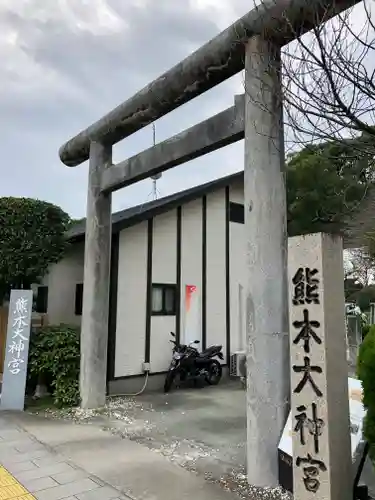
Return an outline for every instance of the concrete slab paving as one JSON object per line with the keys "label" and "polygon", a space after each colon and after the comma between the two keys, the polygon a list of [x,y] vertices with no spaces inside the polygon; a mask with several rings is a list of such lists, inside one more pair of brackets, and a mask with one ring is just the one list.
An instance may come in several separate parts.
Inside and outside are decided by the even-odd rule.
{"label": "concrete slab paving", "polygon": [[[218,386],[199,389],[177,389],[166,395],[159,392],[149,392],[135,398],[121,397],[110,399],[105,411],[97,412],[78,412],[65,415],[66,418],[74,418],[80,422],[87,421],[89,426],[74,426],[69,431],[72,438],[82,432],[82,440],[87,432],[86,427],[96,425],[148,448],[157,454],[205,479],[237,493],[243,498],[250,498],[246,477],[246,413],[245,393],[240,383],[222,383]],[[373,465],[367,460],[362,479],[370,487],[371,493],[375,497],[375,477]],[[50,437],[58,443],[61,437]],[[61,413],[55,416],[61,418]]]}
{"label": "concrete slab paving", "polygon": [[1,436],[0,443],[0,500],[6,500],[10,499],[17,500],[52,500],[69,499],[93,500],[97,499],[108,500],[116,499],[122,500],[126,498],[121,491],[108,485],[100,479],[68,462],[65,457],[57,455],[52,449],[39,441],[32,435],[20,427],[15,414],[2,414],[0,418],[0,432]]}
{"label": "concrete slab paving", "polygon": [[[131,440],[125,440],[104,431],[98,425],[77,425],[71,422],[47,419],[23,413],[8,416],[38,442],[43,444],[51,453],[63,458],[67,464],[85,471],[89,478],[62,484],[37,492],[36,498],[43,500],[52,500],[72,496],[82,500],[110,500],[120,497],[147,500],[161,499],[166,500],[184,499],[207,500],[230,500],[236,497],[213,484],[208,483],[202,478],[192,474],[172,463],[164,457]],[[51,465],[43,462],[49,477],[58,482],[58,475],[51,474]],[[97,477],[103,486],[88,485],[87,480]],[[30,475],[36,475],[35,468],[31,468]],[[82,487],[87,491],[78,491]],[[37,465],[37,460],[31,462]],[[21,475],[27,471],[20,471]]]}
{"label": "concrete slab paving", "polygon": [[31,481],[42,477],[49,476],[53,478],[58,477],[64,473],[77,472],[81,472],[74,469],[68,464],[65,462],[58,462],[42,468],[36,466],[33,469],[24,471],[17,471],[13,473],[16,478],[21,481]]}
{"label": "concrete slab paving", "polygon": [[[201,389],[179,389],[165,395],[159,392],[150,392],[136,398],[119,398],[105,419],[107,427],[168,457],[171,461],[208,479],[222,484],[241,494],[246,492],[246,405],[245,392],[239,382],[223,383],[215,387],[205,387]],[[371,461],[367,458],[362,475],[361,482],[367,484],[372,497],[375,498],[375,471]]]}
{"label": "concrete slab paving", "polygon": [[[159,393],[149,393],[136,398],[117,398],[112,400],[104,411],[94,412],[71,411],[67,414],[71,420],[63,420],[61,412],[44,414],[50,418],[24,413],[0,415],[0,432],[4,418],[20,428],[28,451],[22,454],[8,445],[6,449],[12,452],[6,458],[9,469],[15,476],[26,481],[47,477],[59,484],[45,490],[51,490],[48,497],[36,491],[37,498],[58,500],[58,493],[68,499],[95,500],[101,491],[112,499],[129,498],[136,500],[174,500],[194,497],[194,500],[233,500],[240,497],[248,500],[287,499],[288,495],[273,491],[264,491],[248,488],[245,473],[246,412],[245,395],[239,384],[223,385],[201,389],[176,390],[167,395]],[[96,482],[95,488],[78,491],[86,478]],[[22,440],[17,432],[7,434],[22,448]],[[368,464],[366,472],[367,479],[375,478],[372,467]],[[88,487],[87,481],[82,487]]]}

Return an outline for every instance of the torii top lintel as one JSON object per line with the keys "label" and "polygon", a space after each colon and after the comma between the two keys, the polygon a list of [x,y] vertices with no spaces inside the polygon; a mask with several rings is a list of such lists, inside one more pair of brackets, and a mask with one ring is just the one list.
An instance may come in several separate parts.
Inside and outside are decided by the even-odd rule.
{"label": "torii top lintel", "polygon": [[61,147],[59,153],[62,162],[68,166],[75,166],[87,160],[89,156],[90,142],[95,141],[110,145],[118,142],[173,110],[229,78],[244,68],[244,48],[247,40],[257,34],[268,38],[282,46],[287,44],[301,34],[310,30],[322,19],[326,21],[341,12],[356,4],[360,0],[262,0],[261,4],[253,9],[229,27],[171,69],[149,84],[131,98],[121,104],[106,115],[70,140]]}

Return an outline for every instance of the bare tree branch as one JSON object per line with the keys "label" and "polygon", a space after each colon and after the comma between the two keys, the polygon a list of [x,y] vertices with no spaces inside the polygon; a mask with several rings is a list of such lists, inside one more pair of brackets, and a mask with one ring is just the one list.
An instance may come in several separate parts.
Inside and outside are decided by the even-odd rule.
{"label": "bare tree branch", "polygon": [[[324,22],[324,16],[312,31],[300,37],[296,34],[296,41],[288,45],[283,52],[282,67],[283,95],[288,144],[292,150],[299,144],[321,141],[346,141],[351,138],[358,138],[362,133],[375,139],[375,27],[369,3],[366,2],[337,16],[328,22]],[[360,146],[368,148],[375,154],[374,140]]]}
{"label": "bare tree branch", "polygon": [[373,258],[368,252],[366,248],[362,249],[356,249],[349,252],[348,259],[350,264],[348,273],[347,277],[353,279],[357,281],[363,286],[369,286],[373,279],[375,264],[374,256]]}

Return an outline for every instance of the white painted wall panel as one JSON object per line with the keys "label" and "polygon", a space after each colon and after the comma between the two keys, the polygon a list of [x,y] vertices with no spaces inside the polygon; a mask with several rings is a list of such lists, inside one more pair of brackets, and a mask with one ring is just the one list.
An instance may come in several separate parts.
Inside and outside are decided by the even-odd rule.
{"label": "white painted wall panel", "polygon": [[152,275],[152,279],[153,283],[167,283],[176,284],[177,248],[177,244],[176,240],[177,236],[177,210],[175,209],[164,214],[156,216],[153,221],[153,252]]}
{"label": "white painted wall panel", "polygon": [[246,269],[245,240],[245,228],[244,224],[230,222],[230,314],[231,348],[231,352],[244,348],[246,344],[245,339],[245,330],[246,326],[245,319],[245,273]]}
{"label": "white painted wall panel", "polygon": [[48,320],[50,324],[68,323],[74,325],[80,325],[81,321],[81,316],[75,316],[75,294],[76,284],[83,282],[84,259],[84,243],[74,243],[69,249],[65,257],[59,262],[50,266],[49,273],[44,278],[41,284],[48,286],[48,309],[47,307]]}
{"label": "white painted wall panel", "polygon": [[[230,310],[231,346],[231,352],[238,350],[245,349],[246,343],[246,337],[245,330],[246,326],[245,291],[244,287],[245,283],[246,262],[245,243],[245,228],[244,224],[230,222]],[[229,197],[232,202],[244,205],[244,188],[243,179],[231,184]]]}
{"label": "white painted wall panel", "polygon": [[[177,254],[177,210],[175,209],[154,218],[153,227],[153,246],[152,283],[171,284],[176,284]],[[167,370],[171,359],[172,346],[169,341],[171,331],[175,332],[176,322],[176,316],[151,316],[151,332],[150,355],[151,372],[158,372]]]}
{"label": "white painted wall panel", "polygon": [[115,377],[138,374],[142,373],[142,364],[144,360],[145,346],[146,316],[147,265],[147,221],[121,231],[119,239],[119,251],[117,313],[115,368]]}
{"label": "white painted wall panel", "polygon": [[[194,285],[198,287],[198,291],[200,298],[200,318],[199,325],[201,326],[201,302],[202,280],[202,200],[200,199],[188,203],[182,206],[181,249],[181,341],[184,341],[185,309],[184,305],[185,301],[185,285]],[[201,328],[198,329],[196,336],[196,340],[201,340]]]}
{"label": "white painted wall panel", "polygon": [[[206,319],[207,323],[206,334],[207,346],[214,344],[223,344],[224,359],[226,355],[226,261],[226,232],[226,218],[225,195],[225,188],[207,195],[207,202],[206,245],[207,256],[206,271]],[[226,364],[226,359],[222,362]]]}

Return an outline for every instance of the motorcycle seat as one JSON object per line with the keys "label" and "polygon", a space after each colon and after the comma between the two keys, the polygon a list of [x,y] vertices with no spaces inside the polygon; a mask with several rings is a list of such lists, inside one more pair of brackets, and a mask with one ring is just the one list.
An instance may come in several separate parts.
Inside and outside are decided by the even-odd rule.
{"label": "motorcycle seat", "polygon": [[201,357],[205,357],[212,356],[216,353],[219,353],[222,349],[222,345],[211,345],[202,351],[199,356]]}

